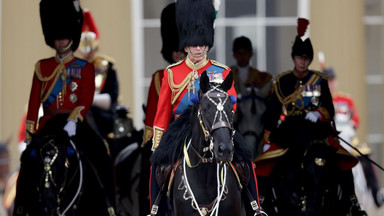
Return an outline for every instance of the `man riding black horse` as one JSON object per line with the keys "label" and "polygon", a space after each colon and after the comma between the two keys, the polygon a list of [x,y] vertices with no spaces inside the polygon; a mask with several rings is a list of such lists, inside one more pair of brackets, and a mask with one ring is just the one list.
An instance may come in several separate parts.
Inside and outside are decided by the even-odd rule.
{"label": "man riding black horse", "polygon": [[[41,22],[46,44],[57,51],[54,57],[40,60],[36,63],[30,95],[26,124],[25,142],[29,143],[33,134],[38,133],[44,126],[48,120],[60,114],[67,114],[68,116],[66,123],[62,129],[66,132],[67,136],[75,142],[80,142],[84,145],[84,149],[93,145],[103,145],[103,141],[94,143],[89,143],[86,137],[82,136],[84,126],[77,126],[86,124],[86,114],[92,105],[95,88],[95,70],[93,65],[84,60],[75,57],[73,53],[79,46],[80,39],[83,22],[83,14],[78,0],[61,0],[57,1],[45,0],[41,0],[40,5],[40,12]],[[98,169],[101,182],[108,197],[112,204],[113,211],[115,204],[114,186],[112,162],[109,157],[105,157],[98,155],[93,155],[89,157],[96,169],[104,167],[103,171]],[[38,120],[38,111],[42,103],[44,115]],[[27,179],[19,179],[17,188],[23,187],[23,181],[27,181]],[[24,192],[18,189],[17,196],[22,197]],[[96,146],[94,148],[104,148],[104,153],[108,151],[105,146]],[[25,172],[22,165],[20,168],[20,177]],[[19,209],[15,209],[15,214],[22,210],[22,205]],[[16,207],[18,204],[18,197],[16,197]]]}
{"label": "man riding black horse", "polygon": [[[216,12],[212,0],[178,0],[176,3],[176,22],[178,29],[180,42],[178,48],[183,48],[187,55],[185,59],[167,67],[164,71],[164,76],[160,92],[156,115],[154,120],[153,129],[153,144],[152,148],[154,152],[159,144],[163,134],[167,129],[172,119],[177,119],[189,105],[193,105],[191,99],[193,95],[198,93],[200,88],[200,76],[206,70],[211,80],[224,80],[230,72],[230,68],[213,60],[207,59],[207,53],[213,45],[214,37],[214,21],[216,17]],[[155,174],[156,170],[156,164],[153,164],[151,172],[151,195],[150,193],[152,213],[150,214],[157,215],[163,215],[165,211],[163,206],[155,205],[155,200],[161,189],[156,180]],[[248,186],[255,200],[257,198],[256,179],[252,171]],[[228,91],[228,94],[236,97],[236,92],[233,85]],[[253,163],[248,163],[250,170],[253,170]],[[236,104],[234,104],[234,112],[236,109]]]}
{"label": "man riding black horse", "polygon": [[[345,214],[360,215],[366,215],[360,209],[357,199],[354,193],[353,179],[351,169],[357,162],[357,159],[348,153],[339,143],[337,138],[337,134],[332,127],[332,123],[334,115],[334,108],[332,102],[332,98],[329,90],[326,76],[319,72],[307,69],[313,59],[313,49],[310,39],[304,36],[309,21],[300,17],[298,20],[298,33],[292,48],[291,56],[294,63],[294,69],[281,74],[274,78],[272,95],[267,103],[267,109],[265,119],[265,128],[263,144],[263,154],[256,159],[257,176],[260,181],[260,187],[264,192],[274,186],[274,190],[278,187],[276,184],[282,184],[277,180],[269,176],[283,165],[290,166],[303,166],[304,163],[296,163],[300,156],[304,156],[308,154],[307,149],[315,140],[332,148],[336,155],[337,164],[339,177],[331,176],[325,176],[329,179],[336,178],[343,192],[342,197],[344,205],[338,206],[338,210]],[[314,159],[317,166],[324,167],[329,162],[317,156]],[[301,202],[298,206],[303,205],[301,210],[305,212],[309,209],[306,208],[307,198],[303,195]],[[280,202],[287,204],[291,200],[280,200]],[[271,210],[267,212],[271,215],[275,210]],[[292,160],[284,160],[284,158],[289,158]],[[275,190],[273,196],[277,196]],[[266,198],[265,201],[271,201]]]}

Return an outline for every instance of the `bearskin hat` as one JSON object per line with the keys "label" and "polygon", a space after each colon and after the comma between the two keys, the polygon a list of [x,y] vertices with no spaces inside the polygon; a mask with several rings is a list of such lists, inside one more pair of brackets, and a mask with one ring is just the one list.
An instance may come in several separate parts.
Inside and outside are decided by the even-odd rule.
{"label": "bearskin hat", "polygon": [[314,53],[313,48],[311,42],[309,38],[307,38],[303,40],[302,37],[305,33],[309,22],[307,19],[302,18],[298,18],[297,33],[294,44],[293,43],[291,55],[292,59],[296,56],[307,56],[312,62]]}
{"label": "bearskin hat", "polygon": [[179,38],[176,23],[176,5],[175,3],[171,3],[164,8],[161,14],[161,34],[163,45],[162,43],[162,48],[161,52],[163,56],[163,58],[171,64],[173,63],[172,54],[173,51],[177,51],[180,50],[179,47]]}
{"label": "bearskin hat", "polygon": [[213,46],[214,40],[214,21],[216,17],[216,12],[212,0],[178,0],[176,3],[176,21],[180,39],[179,46],[180,48],[184,48],[190,46],[202,46],[204,45],[210,48]]}
{"label": "bearskin hat", "polygon": [[40,5],[40,15],[42,28],[45,39],[46,44],[54,49],[54,41],[57,39],[72,39],[72,44],[71,48],[74,52],[76,50],[79,44],[82,30],[83,19],[83,15],[79,0],[41,0]]}

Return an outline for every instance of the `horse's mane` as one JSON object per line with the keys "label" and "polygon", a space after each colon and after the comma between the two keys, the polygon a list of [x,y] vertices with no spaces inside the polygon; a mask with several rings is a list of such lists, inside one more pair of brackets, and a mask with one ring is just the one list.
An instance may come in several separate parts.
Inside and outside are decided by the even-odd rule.
{"label": "horse's mane", "polygon": [[51,135],[56,134],[59,132],[64,132],[63,128],[67,122],[68,116],[70,114],[58,114],[49,119],[42,128],[38,131],[37,135],[39,136],[46,135]]}
{"label": "horse's mane", "polygon": [[[167,130],[162,137],[159,145],[155,152],[152,155],[150,160],[152,164],[175,164],[177,160],[181,158],[183,146],[185,141],[191,136],[194,118],[196,118],[197,116],[198,105],[193,105],[195,106],[190,105],[177,119],[170,124]],[[233,137],[235,145],[234,161],[250,160],[250,155],[246,143],[244,139],[237,131]]]}
{"label": "horse's mane", "polygon": [[43,141],[44,137],[49,136],[58,136],[62,138],[63,140],[68,139],[68,137],[63,129],[63,128],[67,121],[68,115],[69,114],[58,114],[47,121],[43,127],[35,134],[31,134],[32,138],[32,140],[27,146],[27,148],[23,152],[21,156],[21,161],[26,161],[30,160],[30,157],[36,158],[37,157],[36,153],[37,149],[40,149],[42,145],[44,145]]}
{"label": "horse's mane", "polygon": [[152,164],[173,164],[181,157],[182,149],[184,142],[187,138],[191,137],[193,121],[193,117],[197,115],[197,106],[189,106],[176,120],[171,123],[166,131],[162,137],[159,145],[155,152],[152,155],[150,160]]}

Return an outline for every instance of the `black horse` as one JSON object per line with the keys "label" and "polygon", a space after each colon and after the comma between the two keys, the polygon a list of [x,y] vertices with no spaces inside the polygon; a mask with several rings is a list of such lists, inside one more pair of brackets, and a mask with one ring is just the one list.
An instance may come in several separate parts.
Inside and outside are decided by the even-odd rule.
{"label": "black horse", "polygon": [[50,119],[36,135],[32,135],[32,140],[23,153],[21,157],[21,161],[14,212],[14,216],[20,216],[27,215],[31,216],[82,215],[107,215],[111,216],[115,215],[115,198],[112,162],[105,144],[86,123],[78,123],[77,131],[78,135],[70,139],[62,129],[67,121],[68,115],[61,114]]}
{"label": "black horse", "polygon": [[[164,134],[159,146],[151,157],[152,164],[158,164],[157,171],[157,179],[162,188],[163,192],[167,191],[169,202],[175,215],[212,215],[245,215],[245,199],[244,195],[246,184],[244,176],[249,176],[250,172],[248,165],[244,165],[244,160],[250,159],[247,151],[245,142],[234,132],[232,124],[233,118],[233,107],[231,98],[226,92],[232,85],[232,73],[230,73],[221,85],[210,83],[205,71],[201,76],[200,81],[199,103],[188,109],[177,119],[172,123]],[[169,176],[166,169],[162,169],[164,164],[172,164],[172,173],[169,179],[165,180],[168,184],[163,181],[165,177]],[[234,167],[242,167],[244,172],[240,172]],[[243,161],[243,166],[239,165]]]}
{"label": "black horse", "polygon": [[[291,117],[297,119],[291,119],[284,122],[274,131],[272,132],[270,137],[271,141],[288,150],[283,156],[277,158],[274,168],[270,176],[266,177],[258,177],[260,192],[263,207],[270,216],[275,215],[325,216],[340,215],[349,215],[352,210],[353,215],[365,215],[359,213],[357,200],[350,200],[354,195],[353,186],[353,182],[346,181],[348,174],[352,179],[351,170],[340,170],[341,161],[348,158],[348,153],[332,147],[325,141],[330,134],[335,134],[329,123],[313,123],[298,117]],[[352,186],[352,191],[348,190]]]}

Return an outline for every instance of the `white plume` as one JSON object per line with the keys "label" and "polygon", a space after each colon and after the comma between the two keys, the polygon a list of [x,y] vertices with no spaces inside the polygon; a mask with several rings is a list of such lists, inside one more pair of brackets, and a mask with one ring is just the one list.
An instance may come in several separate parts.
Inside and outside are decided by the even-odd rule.
{"label": "white plume", "polygon": [[215,8],[216,11],[218,11],[220,6],[221,0],[213,0],[213,4]]}

